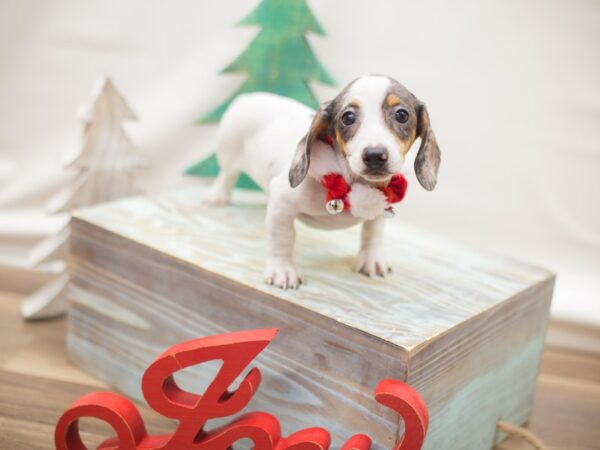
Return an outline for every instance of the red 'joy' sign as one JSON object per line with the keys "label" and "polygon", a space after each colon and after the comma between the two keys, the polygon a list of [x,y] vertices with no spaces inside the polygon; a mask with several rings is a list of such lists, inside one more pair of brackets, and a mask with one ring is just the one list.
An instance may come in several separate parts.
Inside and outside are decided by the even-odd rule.
{"label": "red 'joy' sign", "polygon": [[[97,450],[227,450],[237,441],[248,438],[253,442],[255,450],[328,450],[331,441],[329,431],[317,427],[304,429],[285,437],[281,436],[280,422],[272,415],[264,412],[253,412],[242,415],[228,424],[215,429],[203,430],[208,419],[231,416],[241,411],[253,397],[259,387],[261,375],[258,369],[252,368],[234,392],[227,389],[257,355],[270,343],[277,333],[277,329],[265,329],[224,334],[187,341],[172,347],[158,357],[145,372],[142,382],[143,394],[149,406],[162,415],[180,421],[175,433],[164,435],[149,435],[135,405],[121,396],[107,392],[91,393],[74,402],[58,421],[55,432],[56,450],[87,450],[79,435],[78,420],[84,417],[96,418],[105,421],[114,429],[116,436],[102,443]],[[420,450],[429,424],[427,407],[416,391],[404,383],[394,380],[382,380],[376,388],[375,400],[401,415],[405,425],[405,433],[393,450]],[[223,360],[221,368],[202,396],[182,390],[175,383],[173,374],[182,369],[213,360]],[[342,446],[342,450],[370,450],[372,440],[364,434],[355,434]]]}

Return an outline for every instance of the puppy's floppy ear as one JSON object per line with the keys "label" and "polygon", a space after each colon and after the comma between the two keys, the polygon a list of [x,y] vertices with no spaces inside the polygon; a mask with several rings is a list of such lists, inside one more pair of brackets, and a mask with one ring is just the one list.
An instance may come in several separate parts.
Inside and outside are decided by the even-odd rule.
{"label": "puppy's floppy ear", "polygon": [[307,174],[310,164],[311,148],[315,141],[325,135],[331,126],[332,102],[324,102],[315,115],[311,124],[310,128],[305,136],[301,140],[298,145],[289,171],[289,181],[292,188],[296,187],[303,181]]}
{"label": "puppy's floppy ear", "polygon": [[421,103],[417,108],[418,113],[417,134],[421,141],[419,150],[415,159],[414,167],[417,178],[421,185],[427,190],[433,190],[437,182],[437,175],[441,159],[441,153],[437,144],[435,135],[431,127],[428,112],[425,105]]}

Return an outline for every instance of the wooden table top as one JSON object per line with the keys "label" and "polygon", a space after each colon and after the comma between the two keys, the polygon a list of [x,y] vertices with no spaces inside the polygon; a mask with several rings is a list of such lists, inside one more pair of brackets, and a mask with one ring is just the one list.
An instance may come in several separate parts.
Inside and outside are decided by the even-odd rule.
{"label": "wooden table top", "polygon": [[[63,319],[33,323],[22,322],[19,313],[20,295],[0,293],[0,450],[25,450],[52,449],[54,425],[62,412],[73,400],[90,391],[107,389],[107,386],[68,363],[63,341],[67,322]],[[535,400],[533,415],[529,427],[553,450],[583,450],[600,449],[600,357],[596,355],[580,354],[549,347],[545,352]],[[82,428],[85,443],[91,448],[105,438],[110,431],[101,424],[83,420]],[[143,407],[141,412],[151,433],[167,432],[174,424]],[[495,450],[527,450],[530,446],[515,439],[508,439]]]}
{"label": "wooden table top", "polygon": [[[206,195],[207,187],[196,185],[150,196],[137,196],[97,205],[74,212],[75,221],[88,223],[159,252],[175,260],[188,263],[195,268],[218,274],[243,286],[267,294],[284,306],[290,304],[378,338],[413,357],[419,350],[454,328],[464,327],[465,322],[490,309],[498,306],[526,290],[551,284],[555,276],[546,270],[500,255],[473,248],[424,231],[398,220],[386,221],[386,254],[395,274],[383,280],[379,277],[348,276],[360,242],[360,227],[325,232],[296,222],[297,231],[294,260],[308,282],[299,290],[281,290],[264,284],[262,269],[265,259],[265,212],[264,195],[252,192],[234,191],[233,204],[220,208],[211,208],[198,201]],[[336,298],[324,303],[323,298]]]}

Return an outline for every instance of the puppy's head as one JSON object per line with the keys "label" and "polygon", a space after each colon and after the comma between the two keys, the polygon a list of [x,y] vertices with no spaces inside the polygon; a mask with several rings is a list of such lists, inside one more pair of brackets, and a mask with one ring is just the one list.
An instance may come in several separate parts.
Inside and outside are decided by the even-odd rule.
{"label": "puppy's head", "polygon": [[402,169],[406,155],[416,138],[421,139],[420,148],[415,160],[415,172],[420,183],[427,191],[435,188],[440,160],[440,151],[430,124],[428,112],[424,104],[398,82],[385,76],[371,75],[359,78],[350,83],[334,100],[324,103],[315,115],[308,133],[299,143],[289,174],[290,183],[292,187],[298,186],[306,176],[310,163],[311,149],[315,142],[327,136],[332,137],[336,143],[336,149],[342,153],[350,172],[357,177],[374,184],[383,183]]}

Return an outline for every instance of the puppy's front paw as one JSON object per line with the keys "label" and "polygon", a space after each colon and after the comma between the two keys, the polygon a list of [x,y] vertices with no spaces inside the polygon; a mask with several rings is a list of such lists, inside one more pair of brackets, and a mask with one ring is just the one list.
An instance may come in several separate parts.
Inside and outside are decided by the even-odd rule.
{"label": "puppy's front paw", "polygon": [[267,284],[276,286],[283,289],[291,288],[296,290],[303,281],[303,279],[292,262],[271,261],[267,263],[265,270],[265,281]]}
{"label": "puppy's front paw", "polygon": [[368,276],[378,275],[384,278],[391,270],[383,254],[383,250],[379,248],[368,248],[366,249],[362,249],[359,253],[355,270],[358,272]]}

